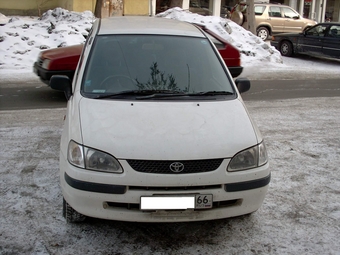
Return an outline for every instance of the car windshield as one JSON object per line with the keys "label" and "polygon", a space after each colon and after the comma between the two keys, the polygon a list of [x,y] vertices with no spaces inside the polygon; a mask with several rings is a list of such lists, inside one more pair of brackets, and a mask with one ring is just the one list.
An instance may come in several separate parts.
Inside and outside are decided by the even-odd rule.
{"label": "car windshield", "polygon": [[[204,92],[226,92],[224,93],[214,93],[217,95],[226,95],[235,94],[230,79],[208,40],[204,38],[177,36],[155,35],[108,35],[103,36],[98,36],[95,42],[89,58],[83,79],[82,88],[82,94],[87,97],[96,98],[109,98],[109,94],[116,95],[136,95],[140,91],[144,96],[147,91],[155,93],[168,94],[172,92],[179,96],[184,94],[188,95],[199,94],[204,95]],[[125,93],[130,91],[134,93]]]}

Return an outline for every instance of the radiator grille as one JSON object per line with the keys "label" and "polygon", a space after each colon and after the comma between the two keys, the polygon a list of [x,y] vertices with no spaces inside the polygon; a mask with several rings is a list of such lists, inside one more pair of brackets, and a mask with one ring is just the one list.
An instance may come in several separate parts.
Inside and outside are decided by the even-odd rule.
{"label": "radiator grille", "polygon": [[199,160],[177,161],[159,161],[137,160],[127,160],[128,164],[136,171],[145,173],[166,174],[187,174],[207,172],[213,171],[217,169],[222,163],[223,159],[210,159],[206,160]]}

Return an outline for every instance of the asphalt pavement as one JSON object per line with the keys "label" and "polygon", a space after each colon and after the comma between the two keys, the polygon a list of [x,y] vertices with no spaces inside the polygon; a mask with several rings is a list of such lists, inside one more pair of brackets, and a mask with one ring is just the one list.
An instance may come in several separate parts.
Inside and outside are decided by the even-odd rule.
{"label": "asphalt pavement", "polygon": [[[301,79],[289,80],[285,79],[281,80],[251,80],[251,89],[247,92],[241,95],[245,101],[264,100],[279,100],[297,98],[333,97],[340,97],[340,79]],[[59,108],[66,107],[66,100],[63,92],[57,91],[52,89],[37,79],[29,82],[25,81],[14,82],[10,83],[5,81],[0,81],[0,94],[2,95],[0,99],[0,110],[11,110],[34,109]]]}

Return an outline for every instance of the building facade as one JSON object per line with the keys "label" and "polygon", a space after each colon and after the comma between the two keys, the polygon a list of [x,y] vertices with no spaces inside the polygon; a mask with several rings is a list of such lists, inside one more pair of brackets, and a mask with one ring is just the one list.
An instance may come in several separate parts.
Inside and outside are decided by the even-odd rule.
{"label": "building facade", "polygon": [[[102,17],[121,15],[145,15],[152,16],[167,9],[177,6],[197,13],[205,15],[224,16],[228,7],[231,8],[241,0],[103,0]],[[28,15],[39,16],[47,10],[61,7],[68,10],[81,12],[87,10],[94,12],[95,8],[96,0],[18,0],[14,1],[4,0],[0,0],[0,12],[6,15]],[[288,5],[296,10],[304,17],[312,19],[318,22],[331,21],[340,22],[340,0],[255,0],[255,2],[273,2]],[[248,3],[254,0],[244,0]]]}

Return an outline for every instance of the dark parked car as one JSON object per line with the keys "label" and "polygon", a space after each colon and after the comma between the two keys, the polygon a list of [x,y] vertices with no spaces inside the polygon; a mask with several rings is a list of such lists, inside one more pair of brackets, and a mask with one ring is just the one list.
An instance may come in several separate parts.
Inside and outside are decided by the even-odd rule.
{"label": "dark parked car", "polygon": [[[54,75],[67,75],[72,81],[74,74],[75,70],[77,66],[79,58],[83,48],[83,44],[77,45],[60,48],[56,48],[43,51],[39,54],[38,58],[33,67],[34,72],[39,76],[42,81],[48,85],[50,78]],[[240,53],[237,48],[232,45],[218,35],[213,32],[205,27],[198,26],[207,33],[207,35],[212,41],[215,45],[227,66],[232,76],[235,77],[239,76],[242,72],[243,68],[241,65],[241,58]]]}
{"label": "dark parked car", "polygon": [[283,56],[291,56],[294,54],[305,54],[318,57],[328,57],[333,58],[340,59],[340,23],[327,22],[318,24],[306,30],[302,33],[285,33],[276,35],[272,38],[271,45],[280,51]]}

